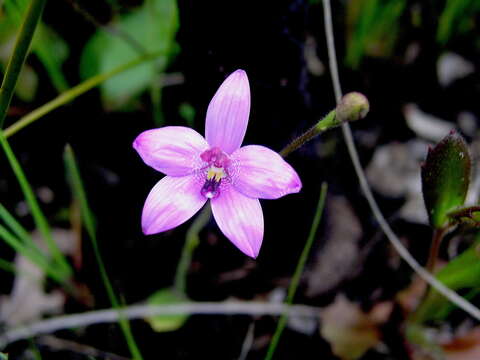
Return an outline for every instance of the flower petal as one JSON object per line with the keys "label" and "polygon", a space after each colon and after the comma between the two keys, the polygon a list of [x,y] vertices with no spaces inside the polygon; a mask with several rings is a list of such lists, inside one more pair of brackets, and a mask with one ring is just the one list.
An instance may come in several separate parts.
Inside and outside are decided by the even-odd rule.
{"label": "flower petal", "polygon": [[133,146],[146,164],[167,175],[174,176],[182,176],[190,174],[194,171],[195,158],[208,148],[206,140],[198,133],[194,130],[189,128],[178,126],[169,126],[156,129],[153,129],[142,132],[134,141]]}
{"label": "flower petal", "polygon": [[259,252],[263,238],[264,227],[263,214],[259,200],[247,197],[238,192],[232,187],[228,187],[223,189],[219,196],[211,200],[212,209],[214,217],[220,229],[227,238],[244,253],[251,257],[256,258]]}
{"label": "flower petal", "polygon": [[211,147],[218,147],[228,154],[232,153],[241,146],[247,128],[250,109],[250,90],[247,74],[242,70],[237,70],[228,77],[222,84],[212,99],[207,110],[205,130],[206,138]]}
{"label": "flower petal", "polygon": [[234,187],[244,195],[255,198],[274,199],[281,197],[287,194],[299,192],[302,186],[300,178],[294,169],[277,153],[265,147],[257,145],[250,145],[238,149],[231,157],[237,165],[236,172],[233,182]]}
{"label": "flower petal", "polygon": [[152,189],[147,198],[143,209],[142,218],[142,226],[143,232],[147,235],[157,233],[171,229],[183,223],[191,217],[204,205],[207,200],[200,192],[202,185],[194,176],[176,177],[165,176]]}

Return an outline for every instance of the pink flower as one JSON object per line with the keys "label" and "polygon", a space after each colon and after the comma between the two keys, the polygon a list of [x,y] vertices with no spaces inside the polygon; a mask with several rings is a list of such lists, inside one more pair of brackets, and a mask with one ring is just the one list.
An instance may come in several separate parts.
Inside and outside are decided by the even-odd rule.
{"label": "pink flower", "polygon": [[142,214],[142,227],[145,234],[159,233],[176,227],[189,219],[210,199],[214,217],[220,229],[229,240],[247,255],[256,258],[259,252],[263,238],[264,226],[263,215],[259,199],[275,199],[291,193],[300,192],[301,182],[295,170],[283,160],[279,154],[265,147],[257,145],[241,146],[247,127],[250,108],[250,92],[248,79],[244,70],[237,70],[224,81],[209,104],[206,117],[205,138],[192,129],[179,126],[169,126],[145,131],[136,138],[133,145],[146,164],[167,175],[156,184],[147,197]]}

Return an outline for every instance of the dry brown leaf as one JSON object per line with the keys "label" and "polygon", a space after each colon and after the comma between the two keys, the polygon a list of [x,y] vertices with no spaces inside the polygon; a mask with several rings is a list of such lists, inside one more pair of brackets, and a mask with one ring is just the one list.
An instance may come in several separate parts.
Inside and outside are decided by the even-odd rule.
{"label": "dry brown leaf", "polygon": [[331,345],[334,354],[344,360],[354,360],[359,358],[367,351],[380,343],[380,332],[377,325],[386,321],[391,313],[392,307],[392,303],[380,303],[374,307],[370,313],[364,313],[357,304],[351,302],[342,295],[338,295],[333,303],[324,309],[322,316],[322,322],[320,330],[322,335]]}

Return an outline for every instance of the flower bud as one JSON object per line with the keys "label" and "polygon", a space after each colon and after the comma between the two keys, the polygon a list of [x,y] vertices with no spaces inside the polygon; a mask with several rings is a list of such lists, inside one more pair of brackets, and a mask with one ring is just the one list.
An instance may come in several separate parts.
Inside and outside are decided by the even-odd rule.
{"label": "flower bud", "polygon": [[336,117],[338,122],[354,121],[359,120],[365,117],[369,111],[369,103],[367,98],[362,94],[358,92],[352,92],[347,94],[342,98],[340,103],[336,109]]}

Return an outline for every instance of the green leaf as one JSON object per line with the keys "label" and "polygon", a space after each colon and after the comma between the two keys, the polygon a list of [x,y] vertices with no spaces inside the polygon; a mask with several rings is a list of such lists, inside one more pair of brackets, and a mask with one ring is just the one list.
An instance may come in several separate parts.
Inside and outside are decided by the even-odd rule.
{"label": "green leaf", "polygon": [[[174,331],[182,327],[188,318],[188,315],[182,314],[176,315],[166,315],[154,316],[147,319],[153,329],[158,332],[165,332]],[[166,288],[156,292],[147,299],[149,305],[164,305],[175,304],[181,302],[185,302],[185,298],[176,294],[172,289]]]}
{"label": "green leaf", "polygon": [[[479,247],[480,235],[477,235],[477,241],[469,248],[461,254],[452,260],[436,274],[437,279],[454,291],[465,290],[470,292],[466,295],[470,298],[476,295],[480,292],[480,258]],[[451,303],[443,296],[432,290],[416,311],[415,318],[418,322],[423,322],[431,320],[444,320],[456,306]]]}
{"label": "green leaf", "polygon": [[164,71],[175,44],[174,40],[178,25],[178,12],[176,0],[147,0],[142,6],[119,18],[111,26],[119,30],[116,36],[109,34],[102,30],[97,31],[88,42],[83,51],[80,66],[80,75],[85,79],[98,74],[108,72],[121,65],[135,59],[144,52],[152,53],[162,51],[165,55],[120,74],[102,84],[100,89],[103,103],[107,108],[114,109],[122,107],[152,84],[152,81],[160,81],[159,74]]}
{"label": "green leaf", "polygon": [[421,172],[423,197],[429,217],[431,225],[436,228],[444,227],[448,222],[448,212],[464,204],[465,198],[469,187],[471,167],[471,160],[467,145],[463,138],[457,132],[452,132],[433,148],[429,150],[426,160]]}

